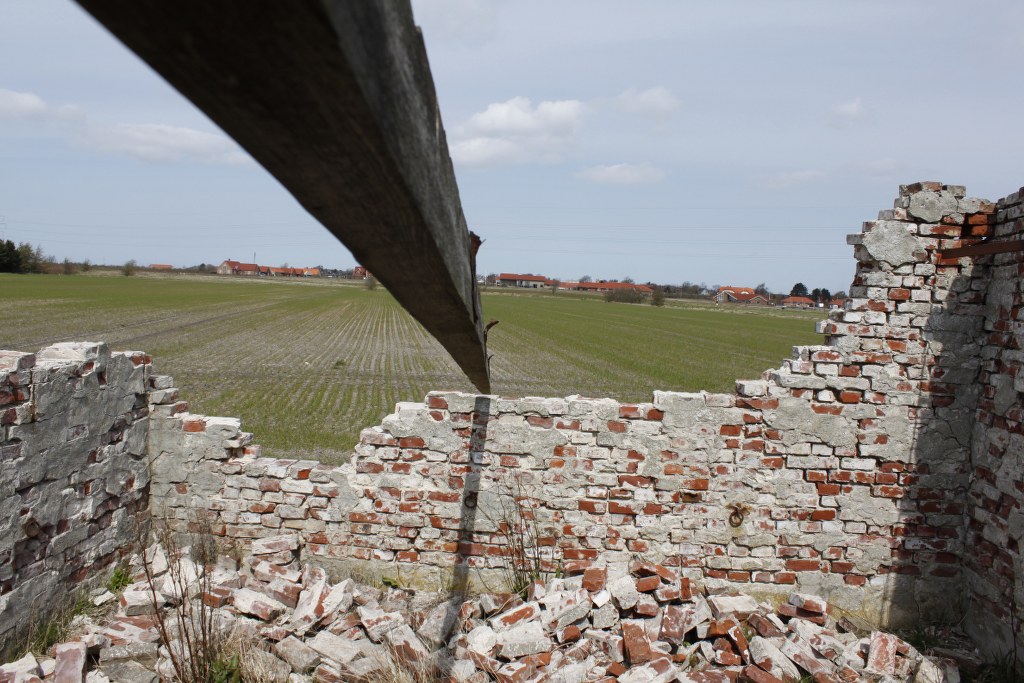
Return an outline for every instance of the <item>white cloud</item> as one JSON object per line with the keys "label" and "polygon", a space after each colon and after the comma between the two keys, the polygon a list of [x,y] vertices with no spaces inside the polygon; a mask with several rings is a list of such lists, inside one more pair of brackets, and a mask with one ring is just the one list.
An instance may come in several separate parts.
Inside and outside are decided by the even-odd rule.
{"label": "white cloud", "polygon": [[817,170],[803,170],[799,171],[794,171],[784,172],[761,178],[758,184],[763,187],[769,189],[786,189],[807,184],[824,177],[824,173]]}
{"label": "white cloud", "polygon": [[657,183],[664,179],[665,175],[664,171],[649,164],[637,164],[622,163],[611,165],[601,165],[589,167],[575,174],[579,177],[596,183],[622,185],[636,185]]}
{"label": "white cloud", "polygon": [[466,123],[456,128],[453,137],[455,141],[451,149],[453,159],[456,163],[467,166],[482,166],[508,163],[553,162],[559,159],[562,151],[572,143],[586,108],[579,100],[544,101],[534,106],[528,97],[515,97],[504,102],[492,103],[483,111],[473,115]]}
{"label": "white cloud", "polygon": [[572,134],[581,117],[584,107],[583,103],[577,100],[543,101],[534,108],[529,97],[515,97],[504,102],[491,104],[482,112],[473,115],[465,125],[465,130],[486,135],[513,136],[563,136]]}
{"label": "white cloud", "polygon": [[29,92],[19,92],[0,88],[0,120],[13,120],[32,121],[67,120],[81,116],[81,109],[76,106],[67,105],[56,107],[50,105],[37,94]]}
{"label": "white cloud", "polygon": [[53,106],[34,93],[0,89],[0,121],[22,122],[26,125],[52,131],[59,136],[93,150],[120,154],[151,162],[174,162],[183,161],[216,164],[250,164],[251,158],[233,142],[224,135],[162,124],[120,124],[96,126],[88,123],[83,109],[76,105]]}
{"label": "white cloud", "polygon": [[835,105],[830,112],[830,120],[833,125],[840,127],[862,122],[868,119],[868,113],[860,97],[858,97],[853,100]]}
{"label": "white cloud", "polygon": [[185,161],[213,164],[246,164],[251,160],[235,143],[223,135],[162,124],[116,124],[109,126],[100,126],[87,129],[81,141],[88,147],[100,151],[120,154],[146,161],[163,163]]}
{"label": "white cloud", "polygon": [[670,90],[662,86],[657,86],[641,91],[631,88],[618,95],[614,100],[618,107],[627,112],[659,119],[667,118],[677,111],[680,103]]}
{"label": "white cloud", "polygon": [[487,166],[511,163],[521,163],[527,160],[526,150],[521,146],[509,140],[494,138],[478,137],[454,143],[451,147],[451,154],[454,161],[459,164],[466,166]]}

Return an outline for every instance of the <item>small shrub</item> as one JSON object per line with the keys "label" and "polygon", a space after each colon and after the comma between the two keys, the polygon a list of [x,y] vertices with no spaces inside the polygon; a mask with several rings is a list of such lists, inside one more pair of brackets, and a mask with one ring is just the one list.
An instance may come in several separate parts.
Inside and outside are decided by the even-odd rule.
{"label": "small shrub", "polygon": [[122,266],[121,271],[122,275],[127,276],[132,276],[136,273],[137,264],[135,260],[129,260]]}
{"label": "small shrub", "polygon": [[604,301],[611,303],[626,303],[637,304],[642,303],[647,299],[644,293],[634,289],[614,289],[604,293]]}
{"label": "small shrub", "polygon": [[187,566],[179,560],[188,556],[178,534],[165,521],[156,528],[156,535],[167,557],[168,571],[175,595],[183,596],[169,609],[164,609],[158,598],[157,579],[152,570],[152,560],[143,552],[143,570],[157,618],[157,628],[160,642],[167,650],[176,680],[182,683],[233,683],[241,680],[237,655],[226,651],[227,637],[215,624],[213,607],[205,605],[202,600],[191,597],[209,592],[212,567],[216,559],[216,548],[207,516],[197,512],[197,519],[189,525],[197,531],[190,535],[191,559],[195,564],[199,574],[196,587]]}
{"label": "small shrub", "polygon": [[651,296],[650,303],[652,306],[661,307],[665,305],[665,294],[663,290],[655,288]]}
{"label": "small shrub", "polygon": [[550,560],[546,560],[540,542],[545,535],[545,530],[537,519],[533,508],[535,500],[526,494],[521,475],[514,475],[504,483],[505,491],[499,497],[497,519],[489,520],[496,524],[505,552],[506,565],[501,569],[505,591],[518,594],[525,599],[530,585],[537,581],[546,583],[560,574],[560,568],[552,568]]}
{"label": "small shrub", "polygon": [[120,594],[126,587],[132,583],[132,577],[130,572],[126,566],[122,565],[118,565],[113,574],[105,586],[111,593]]}
{"label": "small shrub", "polygon": [[365,281],[365,286],[368,291],[374,291],[377,287],[377,279],[372,276],[368,276]]}
{"label": "small shrub", "polygon": [[223,657],[214,661],[212,665],[209,681],[212,683],[241,683],[242,679],[241,665],[239,659],[239,655],[236,654],[229,657]]}

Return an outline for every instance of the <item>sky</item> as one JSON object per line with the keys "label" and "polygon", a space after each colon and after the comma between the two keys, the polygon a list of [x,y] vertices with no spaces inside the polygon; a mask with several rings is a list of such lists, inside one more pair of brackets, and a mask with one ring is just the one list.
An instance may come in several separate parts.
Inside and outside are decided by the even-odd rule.
{"label": "sky", "polygon": [[[877,0],[640,0],[636,1],[414,0],[414,15],[422,27],[467,221],[484,239],[476,272],[530,272],[568,280],[581,278],[755,286],[786,293],[796,281],[834,291],[848,289],[855,265],[844,237],[893,203],[900,183],[930,180],[967,185],[969,195],[996,199],[1024,185],[1024,136],[1019,123],[1024,106],[1024,4],[1017,1]],[[194,107],[69,0],[0,0],[0,239],[32,242],[56,258],[115,264],[131,259],[184,266],[234,259],[272,265],[350,267],[356,263],[347,250],[301,208],[282,187]]]}

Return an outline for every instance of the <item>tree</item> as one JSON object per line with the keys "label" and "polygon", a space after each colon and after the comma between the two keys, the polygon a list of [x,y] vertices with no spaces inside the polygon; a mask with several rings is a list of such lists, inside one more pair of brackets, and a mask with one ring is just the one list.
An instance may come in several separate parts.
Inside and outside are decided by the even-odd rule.
{"label": "tree", "polygon": [[767,288],[765,283],[761,282],[763,283],[758,284],[754,289],[755,293],[766,297],[769,296],[769,292]]}
{"label": "tree", "polygon": [[630,277],[626,277],[621,280],[621,282],[630,284],[634,284],[635,283],[634,279]]}
{"label": "tree", "polygon": [[21,256],[19,251],[14,242],[10,240],[0,241],[0,272],[17,273],[21,272]]}
{"label": "tree", "polygon": [[134,276],[137,266],[137,262],[133,259],[125,262],[121,269],[122,275],[127,276]]}
{"label": "tree", "polygon": [[593,278],[589,275],[584,275],[579,278],[579,282],[582,283],[588,283],[593,281]]}
{"label": "tree", "polygon": [[367,276],[365,282],[365,286],[368,291],[372,291],[376,289],[377,285],[377,279],[372,276]]}
{"label": "tree", "polygon": [[659,287],[654,288],[652,293],[650,302],[652,306],[660,307],[665,305],[665,292]]}
{"label": "tree", "polygon": [[833,298],[838,299],[846,299],[848,295],[846,291],[842,290],[840,290],[833,294]]}
{"label": "tree", "polygon": [[20,272],[25,273],[35,273],[42,272],[44,263],[49,260],[39,246],[35,247],[26,242],[18,245],[17,250],[20,262]]}
{"label": "tree", "polygon": [[831,302],[832,296],[831,292],[825,288],[820,289],[820,297],[819,302],[827,305]]}
{"label": "tree", "polygon": [[790,294],[790,296],[808,296],[808,289],[803,283],[799,282],[792,287]]}
{"label": "tree", "polygon": [[65,275],[71,275],[76,272],[75,263],[71,262],[69,258],[64,258],[62,265],[62,273]]}
{"label": "tree", "polygon": [[821,288],[814,288],[810,294],[810,298],[817,303],[821,302]]}

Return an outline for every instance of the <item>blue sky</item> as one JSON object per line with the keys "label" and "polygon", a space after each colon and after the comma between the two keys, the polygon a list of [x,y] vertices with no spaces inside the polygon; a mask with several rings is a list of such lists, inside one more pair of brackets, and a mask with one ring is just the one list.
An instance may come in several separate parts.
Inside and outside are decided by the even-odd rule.
{"label": "blue sky", "polygon": [[[757,285],[785,292],[799,279],[811,287],[847,289],[854,267],[845,236],[892,202],[899,184],[927,179],[966,185],[971,195],[998,198],[1023,184],[1020,67],[1024,62],[1024,5],[1018,2],[800,1],[485,2],[481,0],[416,0],[413,10],[423,29],[469,225],[485,239],[477,272],[533,272],[566,279],[632,277],[641,281]],[[0,18],[0,237],[39,244],[52,255],[115,264],[131,259],[187,265],[233,258],[270,264],[352,266],[353,258],[263,171],[201,114],[73,4],[65,0],[2,0]]]}

